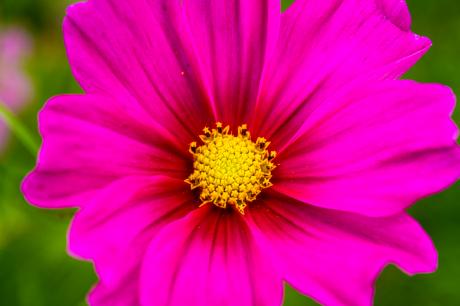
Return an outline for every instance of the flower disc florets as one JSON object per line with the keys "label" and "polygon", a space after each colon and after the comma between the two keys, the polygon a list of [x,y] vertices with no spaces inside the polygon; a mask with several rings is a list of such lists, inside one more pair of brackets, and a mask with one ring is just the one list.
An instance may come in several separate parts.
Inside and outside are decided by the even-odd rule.
{"label": "flower disc florets", "polygon": [[196,142],[191,143],[190,150],[194,158],[194,171],[185,182],[190,184],[192,189],[201,188],[200,198],[203,204],[210,203],[222,208],[232,205],[243,215],[248,202],[254,201],[259,193],[264,189],[273,185],[270,181],[272,176],[271,172],[276,166],[271,162],[276,155],[275,151],[266,151],[269,144],[264,138],[258,138],[255,142],[251,141],[251,136],[245,124],[239,127],[237,137],[229,133],[229,126],[223,127],[221,123],[216,123],[216,129],[203,128],[204,135],[199,135],[204,145],[198,146]]}

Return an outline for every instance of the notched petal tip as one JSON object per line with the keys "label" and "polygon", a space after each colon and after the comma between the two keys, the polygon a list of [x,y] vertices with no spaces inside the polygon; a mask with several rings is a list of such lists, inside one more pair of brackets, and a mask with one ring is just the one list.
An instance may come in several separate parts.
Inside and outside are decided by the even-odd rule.
{"label": "notched petal tip", "polygon": [[411,27],[411,17],[409,9],[407,4],[405,0],[374,0],[377,6],[386,17],[394,23],[398,27],[405,31],[410,31]]}
{"label": "notched petal tip", "polygon": [[33,187],[33,183],[31,183],[32,178],[31,178],[34,174],[34,170],[33,170],[25,176],[22,181],[20,185],[20,190],[24,197],[27,202],[37,207],[36,203],[37,203],[34,198],[33,193],[34,188]]}

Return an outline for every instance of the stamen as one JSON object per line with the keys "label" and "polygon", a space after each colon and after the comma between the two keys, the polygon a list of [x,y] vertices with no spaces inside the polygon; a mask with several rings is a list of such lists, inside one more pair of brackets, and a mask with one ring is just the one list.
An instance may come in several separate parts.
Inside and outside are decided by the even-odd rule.
{"label": "stamen", "polygon": [[268,152],[267,147],[271,144],[264,138],[258,138],[255,143],[251,139],[246,123],[239,127],[237,136],[230,134],[230,127],[218,122],[215,129],[204,128],[200,138],[204,143],[199,147],[195,141],[190,144],[189,151],[194,156],[194,171],[185,181],[191,185],[191,189],[201,188],[200,199],[203,205],[211,202],[218,207],[227,209],[228,205],[235,207],[242,215],[248,203],[255,200],[263,189],[271,187],[271,171],[276,167],[272,162],[276,155],[275,151]]}

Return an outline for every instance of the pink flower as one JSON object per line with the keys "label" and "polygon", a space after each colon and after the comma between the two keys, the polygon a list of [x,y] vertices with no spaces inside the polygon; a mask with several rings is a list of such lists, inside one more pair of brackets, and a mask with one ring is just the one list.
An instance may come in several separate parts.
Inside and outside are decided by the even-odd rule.
{"label": "pink flower", "polygon": [[284,281],[324,305],[371,305],[375,279],[387,263],[395,264],[408,274],[434,272],[438,257],[430,238],[404,210],[420,198],[442,191],[460,177],[460,148],[456,143],[457,129],[450,117],[456,101],[450,89],[442,85],[417,83],[398,79],[431,47],[429,39],[412,34],[408,9],[402,0],[299,0],[282,15],[279,0],[230,1],[220,0],[138,0],[128,1],[93,0],[70,6],[63,26],[71,68],[86,94],[58,96],[48,101],[39,118],[43,144],[36,169],[24,180],[23,193],[32,204],[46,208],[79,207],[69,232],[69,250],[74,256],[94,262],[100,281],[89,296],[90,305],[281,305]]}
{"label": "pink flower", "polygon": [[[0,31],[0,103],[5,103],[6,107],[15,112],[19,111],[29,99],[31,95],[31,88],[30,81],[24,73],[22,65],[23,60],[30,50],[30,39],[26,33],[17,28],[10,28]],[[0,117],[0,153],[4,147],[7,134],[6,128]]]}

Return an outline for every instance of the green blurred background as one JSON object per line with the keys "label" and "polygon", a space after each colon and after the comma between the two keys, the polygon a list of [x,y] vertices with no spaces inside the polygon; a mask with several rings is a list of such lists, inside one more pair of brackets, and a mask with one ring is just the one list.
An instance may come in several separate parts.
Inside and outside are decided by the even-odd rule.
{"label": "green blurred background", "polygon": [[[7,151],[0,154],[0,306],[85,306],[85,295],[97,279],[90,264],[72,259],[66,254],[66,231],[73,211],[50,211],[37,209],[26,204],[19,191],[19,185],[23,176],[32,169],[35,159],[15,138],[11,136]],[[408,277],[392,266],[386,269],[377,282],[376,305],[460,305],[460,185],[457,184],[445,192],[423,201],[410,210],[431,235],[440,253],[440,269],[434,274]],[[62,41],[61,24],[65,9],[71,0],[0,0],[0,28],[11,25],[21,26],[29,32],[33,39],[33,50],[26,63],[27,72],[32,79],[35,93],[33,99],[19,117],[39,140],[36,125],[36,114],[48,97],[61,93],[80,92],[69,70]],[[413,18],[413,28],[415,32],[428,36],[433,40],[433,48],[406,77],[423,82],[436,82],[448,84],[460,95],[460,2],[456,0],[408,0]],[[287,287],[285,305],[317,305]],[[460,122],[460,111],[454,114],[456,122]],[[282,1],[286,8],[292,1]]]}

